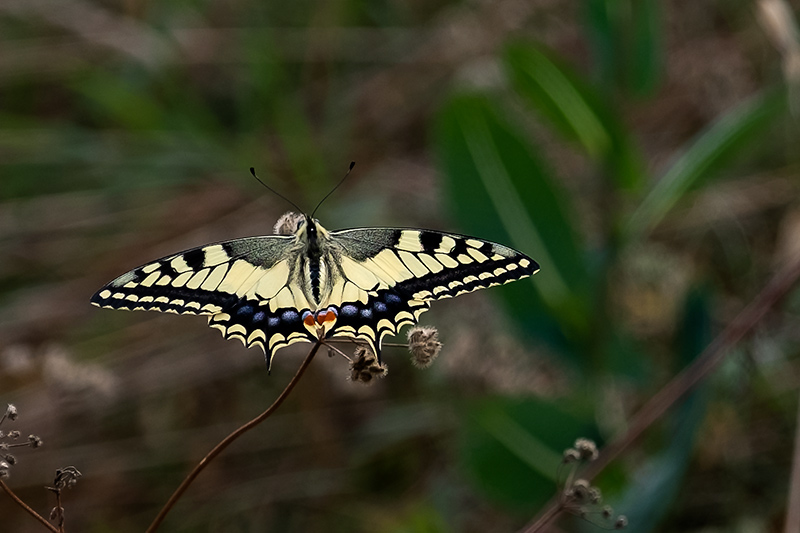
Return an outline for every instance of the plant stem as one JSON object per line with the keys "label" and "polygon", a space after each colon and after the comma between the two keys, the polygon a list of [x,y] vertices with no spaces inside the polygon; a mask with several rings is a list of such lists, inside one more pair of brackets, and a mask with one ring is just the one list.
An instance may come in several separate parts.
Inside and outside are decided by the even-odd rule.
{"label": "plant stem", "polygon": [[787,514],[784,529],[785,533],[790,533],[800,531],[800,409],[798,409],[793,458],[792,463],[792,468],[787,506]]}
{"label": "plant stem", "polygon": [[261,423],[273,413],[283,402],[297,383],[307,368],[324,341],[318,340],[311,349],[292,379],[274,402],[260,415],[241,426],[216,445],[194,468],[187,476],[175,491],[158,514],[146,531],[147,533],[151,533],[156,531],[174,505],[204,468],[230,444],[244,433]]}
{"label": "plant stem", "polygon": [[0,479],[0,487],[20,506],[38,521],[54,533],[59,533],[59,530],[51,524],[43,517],[35,511],[24,502],[6,485],[4,481]]}
{"label": "plant stem", "polygon": [[[598,459],[588,465],[581,473],[581,478],[590,480],[618,456],[671,407],[704,380],[725,358],[732,347],[746,335],[750,333],[760,321],[790,290],[800,277],[800,258],[777,273],[748,306],[742,311],[735,318],[693,362],[669,382],[644,405],[631,419],[626,432],[610,443],[601,453]],[[541,518],[551,514],[553,508],[559,506],[559,499],[556,495],[534,519],[520,531],[524,533],[533,533],[538,531],[548,522],[542,522]]]}

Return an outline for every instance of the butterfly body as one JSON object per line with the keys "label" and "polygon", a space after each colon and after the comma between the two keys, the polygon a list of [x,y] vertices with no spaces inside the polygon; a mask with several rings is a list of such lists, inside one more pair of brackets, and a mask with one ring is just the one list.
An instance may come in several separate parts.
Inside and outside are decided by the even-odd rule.
{"label": "butterfly body", "polygon": [[397,333],[402,326],[416,323],[419,317],[436,300],[527,277],[539,270],[536,262],[521,253],[501,245],[469,237],[426,230],[395,228],[360,228],[330,232],[309,216],[299,218],[294,234],[242,238],[203,246],[168,256],[129,271],[100,289],[90,300],[96,306],[127,310],[152,310],[182,314],[208,315],[209,325],[221,331],[225,338],[237,338],[247,346],[259,346],[267,355],[268,365],[277,350],[294,343],[333,337],[351,337],[365,343],[379,356],[383,336]]}

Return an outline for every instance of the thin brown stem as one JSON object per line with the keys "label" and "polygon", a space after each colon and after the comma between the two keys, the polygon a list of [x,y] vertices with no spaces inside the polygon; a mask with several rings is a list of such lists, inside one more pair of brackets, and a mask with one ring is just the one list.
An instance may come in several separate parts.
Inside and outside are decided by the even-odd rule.
{"label": "thin brown stem", "polygon": [[[589,464],[581,474],[582,478],[590,480],[616,458],[671,407],[690,392],[718,367],[735,344],[752,331],[759,322],[789,291],[800,277],[800,259],[776,274],[749,305],[738,315],[690,365],[677,375],[647,402],[631,419],[626,432],[611,442],[601,453],[597,460]],[[559,505],[558,497],[554,497],[533,520],[520,531],[526,533],[533,533],[541,530],[548,522],[542,522],[541,517],[552,514],[552,508]]]}
{"label": "thin brown stem", "polygon": [[241,426],[216,445],[190,472],[168,500],[146,531],[148,533],[156,531],[174,505],[204,468],[229,445],[240,436],[265,420],[280,406],[295,386],[311,362],[316,353],[323,344],[323,340],[318,340],[311,349],[292,379],[278,397],[263,413]]}
{"label": "thin brown stem", "polygon": [[61,501],[61,490],[55,490],[56,500],[56,504],[58,516],[58,529],[59,533],[64,533],[65,531],[64,520],[65,522],[64,514],[64,510]]}
{"label": "thin brown stem", "polygon": [[792,463],[792,468],[787,508],[787,515],[784,528],[785,533],[791,533],[800,531],[800,408],[798,408],[797,421],[795,432],[794,451]]}
{"label": "thin brown stem", "polygon": [[0,487],[20,506],[34,518],[47,528],[54,533],[59,533],[59,530],[51,524],[43,517],[25,503],[6,485],[4,481],[0,479]]}

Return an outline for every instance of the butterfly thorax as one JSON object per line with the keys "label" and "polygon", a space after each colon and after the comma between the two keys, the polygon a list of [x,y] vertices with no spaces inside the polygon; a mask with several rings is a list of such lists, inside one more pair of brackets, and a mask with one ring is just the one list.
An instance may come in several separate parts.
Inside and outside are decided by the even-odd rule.
{"label": "butterfly thorax", "polygon": [[331,253],[330,234],[316,221],[307,216],[305,222],[300,225],[296,234],[298,241],[302,246],[302,251],[298,259],[298,283],[303,289],[304,294],[313,309],[319,310],[327,300],[330,293],[331,278],[333,260]]}
{"label": "butterfly thorax", "polygon": [[329,233],[316,221],[307,216],[299,226],[296,234],[297,242],[300,246],[295,265],[294,279],[302,291],[309,304],[310,309],[302,313],[302,319],[306,329],[314,335],[322,336],[329,332],[335,324],[338,314],[338,306],[327,306],[331,293],[331,288],[337,277],[335,254]]}

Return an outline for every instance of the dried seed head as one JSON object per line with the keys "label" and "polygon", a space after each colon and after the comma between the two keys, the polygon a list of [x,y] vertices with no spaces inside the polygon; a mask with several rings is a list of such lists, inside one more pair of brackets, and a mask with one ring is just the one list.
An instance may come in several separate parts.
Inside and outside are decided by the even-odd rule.
{"label": "dried seed head", "polygon": [[55,479],[53,484],[54,488],[60,490],[66,488],[70,488],[76,484],[78,479],[83,475],[73,466],[67,466],[56,471]]}
{"label": "dried seed head", "polygon": [[32,449],[33,448],[37,448],[42,446],[43,442],[41,438],[35,435],[29,435],[28,438],[29,443]]}
{"label": "dried seed head", "polygon": [[566,494],[573,503],[578,503],[578,504],[590,501],[590,492],[592,487],[586,479],[577,479],[567,491]]}
{"label": "dried seed head", "polygon": [[17,462],[16,458],[14,455],[10,454],[6,454],[4,458],[7,463],[11,466],[14,466]]}
{"label": "dried seed head", "polygon": [[598,457],[599,453],[597,447],[594,442],[588,439],[580,438],[576,440],[574,447],[580,454],[582,460],[594,461]]}
{"label": "dried seed head", "polygon": [[7,436],[12,439],[16,439],[19,438],[20,434],[20,431],[16,430],[12,430],[14,431],[10,431]]}
{"label": "dried seed head", "polygon": [[564,451],[562,459],[562,463],[570,463],[577,462],[580,458],[580,453],[576,450],[572,448],[569,448]]}
{"label": "dried seed head", "polygon": [[358,346],[355,351],[353,358],[349,365],[350,371],[349,380],[356,382],[360,382],[366,384],[371,384],[374,378],[383,378],[389,370],[385,364],[379,364],[375,355],[372,351],[362,346]]}
{"label": "dried seed head", "polygon": [[604,519],[609,519],[613,517],[613,508],[607,505],[602,508],[602,509],[601,513]]}
{"label": "dried seed head", "polygon": [[599,488],[594,486],[590,486],[588,494],[589,502],[593,504],[598,505],[602,502],[602,494]]}
{"label": "dried seed head", "polygon": [[628,520],[626,516],[622,515],[621,515],[619,516],[618,516],[614,525],[615,530],[616,529],[622,529],[626,528],[628,524]]}
{"label": "dried seed head", "polygon": [[9,420],[13,421],[17,419],[18,415],[17,408],[12,404],[8,404],[8,406],[5,415]]}
{"label": "dried seed head", "polygon": [[0,479],[8,478],[10,474],[9,473],[10,466],[7,462],[3,461],[0,461]]}
{"label": "dried seed head", "polygon": [[285,213],[279,218],[274,227],[274,234],[279,235],[294,235],[298,228],[299,224],[304,218],[303,214],[298,214],[290,211]]}
{"label": "dried seed head", "polygon": [[412,363],[419,368],[425,368],[431,365],[440,352],[443,344],[438,340],[438,329],[428,326],[415,326],[408,332],[408,348],[412,356]]}

